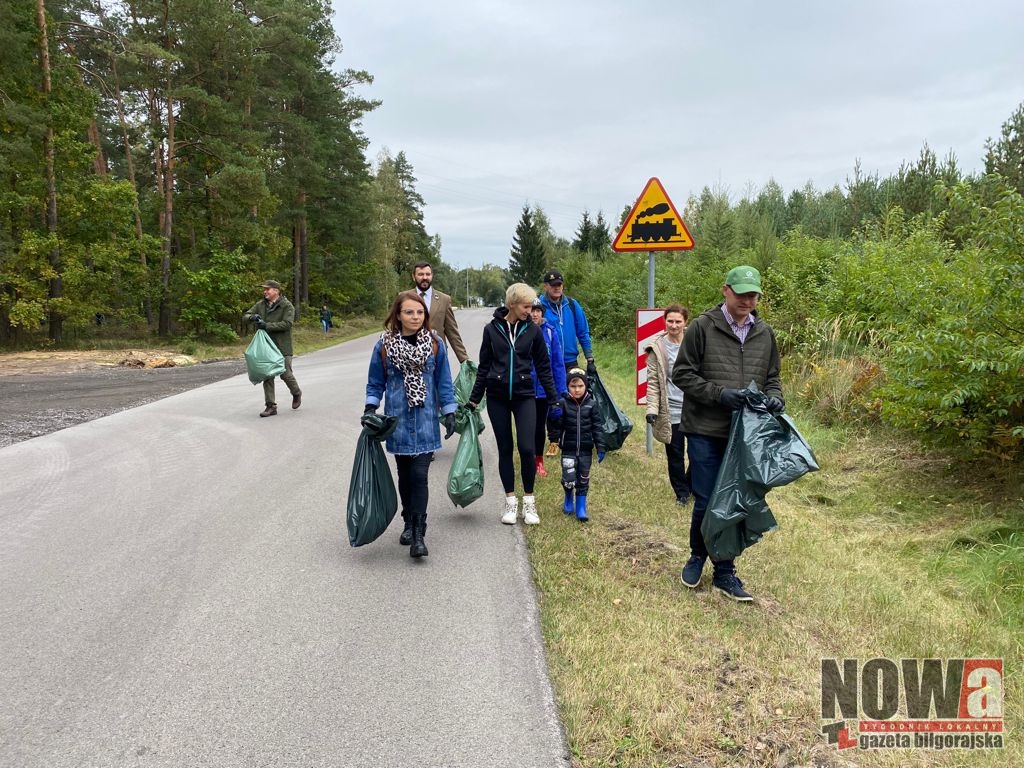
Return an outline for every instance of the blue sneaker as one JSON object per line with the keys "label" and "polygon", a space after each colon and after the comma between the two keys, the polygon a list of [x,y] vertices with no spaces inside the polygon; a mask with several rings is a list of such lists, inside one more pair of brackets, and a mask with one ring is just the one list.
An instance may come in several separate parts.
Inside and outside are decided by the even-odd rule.
{"label": "blue sneaker", "polygon": [[755,598],[744,590],[742,581],[734,574],[730,574],[716,575],[713,580],[713,586],[729,598],[736,601],[743,602],[752,602]]}
{"label": "blue sneaker", "polygon": [[687,587],[692,589],[698,587],[701,579],[703,568],[707,559],[697,556],[691,556],[683,568],[681,574],[681,581]]}

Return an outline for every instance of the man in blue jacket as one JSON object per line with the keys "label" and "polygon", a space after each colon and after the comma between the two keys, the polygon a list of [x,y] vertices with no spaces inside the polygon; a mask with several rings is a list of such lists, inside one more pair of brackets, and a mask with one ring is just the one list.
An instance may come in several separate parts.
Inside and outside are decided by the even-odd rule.
{"label": "man in blue jacket", "polygon": [[564,280],[561,272],[556,269],[549,269],[543,277],[545,296],[541,299],[547,322],[559,329],[562,341],[565,372],[579,366],[578,361],[580,346],[587,363],[587,373],[592,374],[596,372],[588,322],[585,313],[577,300],[563,295]]}

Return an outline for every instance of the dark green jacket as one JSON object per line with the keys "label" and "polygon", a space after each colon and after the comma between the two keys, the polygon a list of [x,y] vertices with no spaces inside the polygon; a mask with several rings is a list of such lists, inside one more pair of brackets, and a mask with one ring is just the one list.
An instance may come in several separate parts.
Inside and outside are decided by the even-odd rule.
{"label": "dark green jacket", "polygon": [[766,395],[782,397],[780,374],[780,357],[774,332],[768,324],[756,317],[742,345],[730,327],[720,305],[702,313],[687,329],[672,372],[672,382],[684,392],[681,426],[682,432],[728,438],[731,421],[731,411],[720,404],[719,397],[724,388],[745,389],[753,379]]}
{"label": "dark green jacket", "polygon": [[262,317],[266,324],[266,329],[269,335],[284,356],[293,356],[292,330],[295,314],[294,307],[288,299],[282,295],[278,299],[274,306],[270,307],[265,297],[259,301],[242,316],[247,322],[254,316]]}

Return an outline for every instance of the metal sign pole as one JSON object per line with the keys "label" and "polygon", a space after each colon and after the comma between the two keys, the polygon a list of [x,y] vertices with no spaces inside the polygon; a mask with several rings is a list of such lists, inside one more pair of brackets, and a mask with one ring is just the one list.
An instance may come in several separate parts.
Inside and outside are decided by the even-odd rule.
{"label": "metal sign pole", "polygon": [[[655,308],[655,251],[648,251],[648,308]],[[653,455],[653,425],[646,423],[645,417],[646,431],[646,449],[648,457]]]}

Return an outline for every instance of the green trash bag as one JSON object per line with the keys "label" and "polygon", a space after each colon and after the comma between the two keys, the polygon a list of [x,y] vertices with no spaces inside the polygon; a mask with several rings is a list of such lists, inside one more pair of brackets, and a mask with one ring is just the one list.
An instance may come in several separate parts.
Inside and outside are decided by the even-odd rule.
{"label": "green trash bag", "polygon": [[397,511],[398,501],[395,487],[390,468],[381,444],[393,433],[398,423],[398,417],[371,413],[363,416],[361,422],[363,428],[358,438],[348,494],[346,519],[350,545],[356,547],[370,543],[379,537],[388,527]]}
{"label": "green trash bag", "polygon": [[447,492],[449,497],[456,506],[466,507],[471,503],[482,496],[484,489],[484,479],[482,453],[479,436],[484,429],[482,418],[479,413],[460,406],[456,414],[457,429],[460,433],[459,441],[448,476]]}
{"label": "green trash bag", "polygon": [[265,330],[258,328],[244,354],[249,379],[254,385],[285,372],[285,365],[284,356]]}
{"label": "green trash bag", "polygon": [[588,375],[590,391],[595,399],[603,433],[606,451],[613,451],[619,449],[632,430],[633,425],[630,419],[615,404],[596,371]]}
{"label": "green trash bag", "polygon": [[776,529],[778,524],[765,500],[767,490],[789,484],[805,474],[820,469],[810,447],[787,415],[770,413],[766,406],[767,398],[753,381],[742,392],[746,398],[745,407],[733,413],[728,444],[714,489],[700,530],[712,560],[735,559],[744,549],[759,541],[764,533]]}
{"label": "green trash bag", "polygon": [[[456,403],[459,407],[456,412],[456,431],[461,435],[466,430],[468,423],[467,415],[471,412],[463,407],[468,401],[474,386],[478,370],[478,366],[474,361],[467,359],[461,365],[458,373],[453,383]],[[484,397],[478,405],[476,412],[480,415],[486,408],[486,397]],[[484,429],[482,418],[476,421],[478,433]],[[439,420],[443,423],[445,417],[439,413]]]}

